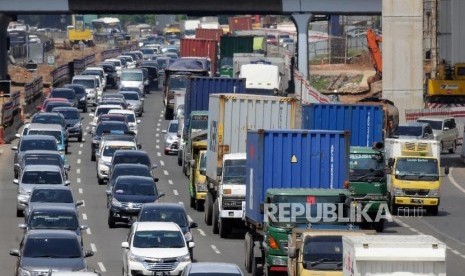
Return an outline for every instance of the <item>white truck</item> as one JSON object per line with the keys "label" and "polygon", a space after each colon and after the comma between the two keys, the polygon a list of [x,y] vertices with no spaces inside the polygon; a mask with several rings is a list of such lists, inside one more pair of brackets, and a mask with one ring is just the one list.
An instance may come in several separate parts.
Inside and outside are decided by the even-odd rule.
{"label": "white truck", "polygon": [[446,245],[432,236],[424,235],[366,235],[364,236],[343,236],[343,276],[431,276],[446,276]]}
{"label": "white truck", "polygon": [[213,233],[219,233],[221,237],[226,237],[235,224],[242,224],[243,210],[243,204],[245,204],[246,164],[246,137],[248,129],[291,129],[295,127],[295,115],[297,104],[294,98],[242,94],[211,94],[209,100],[208,131],[208,139],[206,163],[207,165],[205,173],[208,185],[208,191],[205,202],[205,221],[207,225],[213,225]]}
{"label": "white truck", "polygon": [[198,28],[200,24],[200,20],[185,20],[181,23],[180,27],[183,38],[195,38],[195,32],[197,28]]}

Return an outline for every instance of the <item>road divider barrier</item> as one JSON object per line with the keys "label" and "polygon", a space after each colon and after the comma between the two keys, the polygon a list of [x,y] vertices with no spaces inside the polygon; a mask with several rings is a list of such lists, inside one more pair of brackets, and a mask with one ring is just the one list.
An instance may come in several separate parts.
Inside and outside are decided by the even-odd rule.
{"label": "road divider barrier", "polygon": [[4,144],[5,143],[10,143],[14,139],[18,129],[22,126],[23,122],[21,119],[20,95],[19,91],[12,93],[8,101],[2,104],[1,121],[0,139],[0,143]]}
{"label": "road divider barrier", "polygon": [[[35,79],[32,83],[27,83],[24,87],[25,94],[24,98],[24,102],[22,110],[22,113],[26,118],[31,116],[37,112],[36,106],[42,103],[44,99],[43,86],[43,77],[39,77]],[[23,117],[22,120],[24,121]]]}

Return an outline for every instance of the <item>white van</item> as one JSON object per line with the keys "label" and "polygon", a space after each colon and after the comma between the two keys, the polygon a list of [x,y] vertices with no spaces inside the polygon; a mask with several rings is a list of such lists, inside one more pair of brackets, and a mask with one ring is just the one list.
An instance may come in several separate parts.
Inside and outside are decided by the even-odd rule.
{"label": "white van", "polygon": [[91,75],[75,75],[72,80],[72,84],[77,84],[82,85],[84,86],[86,91],[87,103],[92,105],[96,104],[97,100],[98,97],[102,95],[101,85],[99,77]]}

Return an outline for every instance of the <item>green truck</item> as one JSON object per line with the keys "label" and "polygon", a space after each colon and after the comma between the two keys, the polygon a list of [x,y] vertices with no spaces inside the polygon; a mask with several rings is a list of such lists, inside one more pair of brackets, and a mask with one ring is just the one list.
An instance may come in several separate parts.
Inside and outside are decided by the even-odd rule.
{"label": "green truck", "polygon": [[221,36],[220,41],[220,77],[233,77],[233,58],[235,53],[253,53],[254,37],[252,36]]}

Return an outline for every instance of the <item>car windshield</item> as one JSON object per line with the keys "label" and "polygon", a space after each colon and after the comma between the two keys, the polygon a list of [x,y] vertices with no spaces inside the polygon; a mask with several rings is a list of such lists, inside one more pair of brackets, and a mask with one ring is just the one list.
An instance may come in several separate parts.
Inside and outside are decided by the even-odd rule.
{"label": "car windshield", "polygon": [[169,64],[169,59],[162,59],[158,58],[156,61],[160,69],[166,69],[166,68]]}
{"label": "car windshield", "polygon": [[140,215],[138,221],[161,222],[173,222],[177,224],[181,227],[186,227],[188,224],[188,220],[186,219],[186,215],[184,211],[177,210],[159,209],[150,209],[146,210],[143,210]]}
{"label": "car windshield", "polygon": [[185,247],[184,237],[180,231],[170,231],[156,230],[154,231],[137,231],[134,235],[133,242],[133,246],[137,248],[181,248]]}
{"label": "car windshield", "polygon": [[83,85],[86,88],[95,88],[96,85],[95,80],[91,79],[74,79],[72,83],[75,84]]}
{"label": "car windshield", "polygon": [[22,177],[21,182],[23,184],[62,184],[62,177],[60,172],[50,171],[25,171]]}
{"label": "car windshield", "polygon": [[396,131],[396,135],[399,136],[414,136],[419,137],[417,136],[422,136],[422,127],[420,126],[398,126]]}
{"label": "car windshield", "polygon": [[62,212],[50,212],[52,211],[42,212],[38,211],[32,213],[29,220],[28,226],[33,229],[57,229],[76,230],[79,226],[77,217],[75,213],[69,212],[68,213]]}
{"label": "car windshield", "polygon": [[59,155],[49,156],[40,155],[37,155],[33,156],[26,156],[24,159],[24,165],[55,165],[61,167],[62,165],[62,160],[60,156]]}
{"label": "car windshield", "polygon": [[147,167],[139,168],[134,168],[130,167],[132,168],[118,168],[113,171],[111,175],[111,180],[113,180],[117,178],[119,176],[139,176],[152,177]]}
{"label": "car windshield", "polygon": [[127,114],[123,114],[126,118],[129,123],[134,123],[136,122],[135,115],[133,114],[129,114],[125,113]]}
{"label": "car windshield", "polygon": [[54,189],[37,189],[32,192],[30,199],[31,202],[39,202],[60,203],[74,203],[72,194],[70,190]]}
{"label": "car windshield", "polygon": [[156,194],[155,187],[153,183],[149,182],[130,182],[120,181],[116,183],[115,190],[115,194],[122,195],[128,195],[149,196],[155,196]]}
{"label": "car windshield", "polygon": [[137,149],[136,146],[105,146],[103,152],[103,156],[113,156],[114,152],[117,150],[135,150]]}
{"label": "car windshield", "polygon": [[[57,115],[45,115],[41,116],[34,116],[32,119],[31,123],[50,124],[58,124],[63,126],[65,123],[62,116]],[[51,102],[49,105],[52,104]]]}
{"label": "car windshield", "polygon": [[75,120],[76,120],[80,118],[80,115],[78,111],[76,110],[67,110],[65,111],[56,111],[61,114],[62,114],[64,118],[70,120],[68,119]]}
{"label": "car windshield", "polygon": [[183,75],[179,76],[173,75],[175,76],[170,76],[168,81],[168,85],[170,89],[179,90],[185,90],[187,86],[188,75]]}
{"label": "car windshield", "polygon": [[192,132],[196,132],[200,131],[205,130],[208,128],[208,116],[203,116],[204,118],[200,120],[195,119],[191,120],[190,127],[192,130]]}
{"label": "car windshield", "polygon": [[144,155],[135,156],[131,156],[119,155],[115,157],[115,164],[141,164],[145,165],[150,168],[151,164],[149,157]]}
{"label": "car windshield", "polygon": [[155,53],[156,52],[152,49],[141,49],[140,51],[145,55],[150,55]]}
{"label": "car windshield", "polygon": [[177,133],[178,129],[178,123],[172,123],[169,125],[169,129],[168,132],[171,133]]}
{"label": "car windshield", "polygon": [[93,75],[97,75],[101,77],[105,76],[104,75],[102,71],[98,70],[86,70],[81,74]]}
{"label": "car windshield", "polygon": [[245,158],[240,160],[227,160],[224,162],[223,171],[223,176],[222,180],[223,184],[238,184],[245,185],[246,181],[246,162]]}
{"label": "car windshield", "polygon": [[96,115],[97,117],[103,114],[108,114],[109,110],[113,109],[117,109],[114,107],[99,107],[96,111]]}
{"label": "car windshield", "polygon": [[410,157],[408,158],[398,158],[396,164],[395,171],[395,175],[397,179],[407,180],[428,181],[435,181],[439,180],[438,167],[438,163],[437,159],[431,158],[418,158]]}
{"label": "car windshield", "polygon": [[123,72],[121,75],[121,81],[143,81],[143,73],[141,72]]}
{"label": "car windshield", "polygon": [[45,112],[51,112],[54,108],[59,107],[70,107],[72,106],[71,103],[67,102],[48,102],[45,108]]}
{"label": "car windshield", "polygon": [[429,123],[432,128],[432,129],[437,130],[442,130],[442,121],[428,120],[417,120],[417,122]]}
{"label": "car windshield", "polygon": [[53,136],[56,140],[58,144],[61,144],[63,142],[62,139],[62,133],[61,131],[43,130],[29,130],[28,133],[28,135],[46,135]]}
{"label": "car windshield", "polygon": [[354,153],[350,155],[350,180],[356,180],[363,176],[373,176],[371,177],[380,176],[384,176],[384,161],[381,155],[373,154],[368,154]]}
{"label": "car windshield", "polygon": [[303,262],[307,263],[307,268],[310,269],[312,268],[320,270],[329,270],[342,269],[342,236],[307,236],[304,243],[303,250]]}
{"label": "car windshield", "polygon": [[56,151],[57,147],[56,142],[55,142],[51,140],[23,140],[20,147],[20,151],[37,150],[52,150]]}
{"label": "car windshield", "polygon": [[69,100],[73,100],[75,97],[74,93],[71,91],[56,90],[52,90],[51,96],[54,98],[65,98]]}
{"label": "car windshield", "polygon": [[129,130],[126,124],[99,124],[97,127],[96,131],[96,135],[102,135],[103,132],[108,130],[109,131],[112,133],[119,133],[123,134],[125,132],[129,131]]}
{"label": "car windshield", "polygon": [[137,93],[123,93],[125,99],[128,100],[139,100],[139,94]]}
{"label": "car windshield", "polygon": [[80,245],[77,239],[73,238],[58,238],[50,236],[52,237],[41,238],[43,237],[31,238],[27,239],[25,243],[23,253],[23,257],[34,258],[82,258],[82,250]]}

